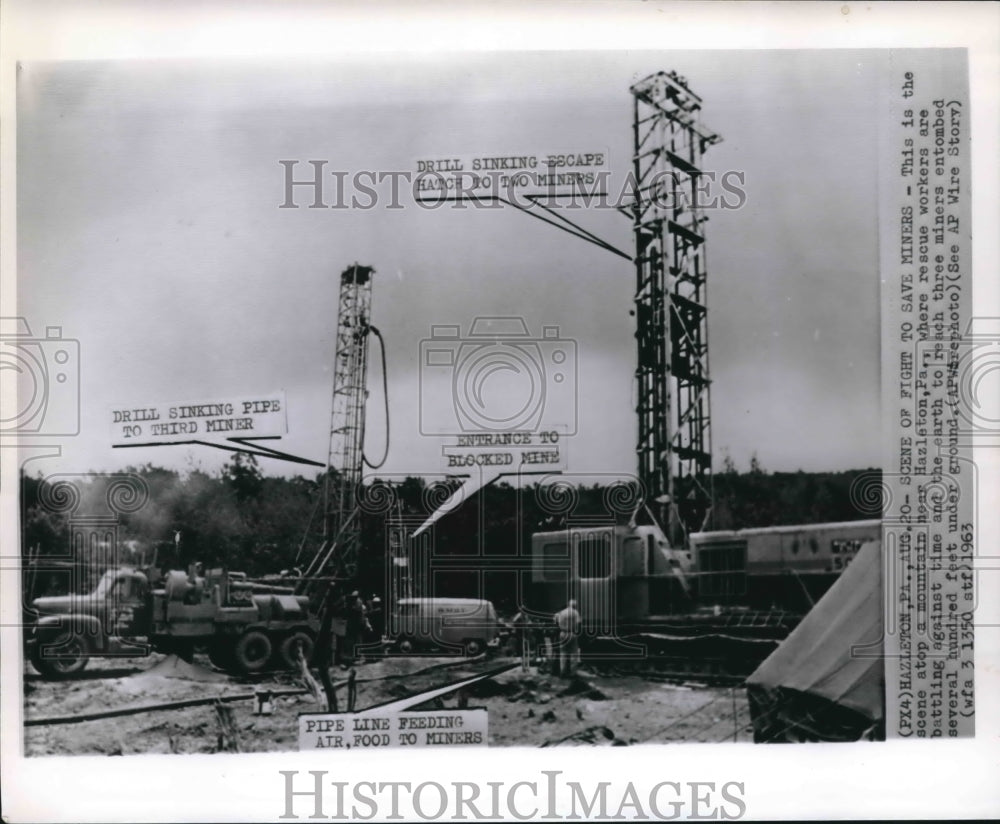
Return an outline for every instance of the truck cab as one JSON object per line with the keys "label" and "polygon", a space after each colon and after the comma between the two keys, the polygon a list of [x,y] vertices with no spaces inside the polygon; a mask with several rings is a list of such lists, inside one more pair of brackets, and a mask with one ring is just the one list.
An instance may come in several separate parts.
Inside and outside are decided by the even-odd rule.
{"label": "truck cab", "polygon": [[151,623],[150,583],[145,573],[137,569],[126,567],[106,571],[92,592],[40,597],[33,600],[31,605],[36,618],[28,644],[28,652],[33,665],[43,674],[53,676],[71,675],[84,669],[91,655],[115,655],[132,656],[148,654],[148,646],[132,639],[147,637]]}
{"label": "truck cab", "polygon": [[294,595],[290,589],[256,584],[247,580],[244,574],[214,568],[203,575],[197,564],[187,571],[171,570],[163,577],[128,567],[107,570],[92,592],[39,598],[32,603],[35,619],[26,647],[31,662],[41,674],[51,677],[66,677],[84,669],[90,657],[140,657],[155,651],[189,657],[198,647],[206,650],[212,663],[226,671],[252,675],[274,665],[284,668],[296,668],[300,653],[308,660],[320,626],[317,617],[310,611],[307,597]]}

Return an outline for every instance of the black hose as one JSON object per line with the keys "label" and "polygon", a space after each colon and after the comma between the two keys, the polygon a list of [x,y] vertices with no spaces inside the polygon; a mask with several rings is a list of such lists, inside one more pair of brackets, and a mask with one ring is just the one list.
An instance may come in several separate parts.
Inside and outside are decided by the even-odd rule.
{"label": "black hose", "polygon": [[382,458],[376,463],[371,462],[366,455],[362,452],[363,461],[369,468],[377,470],[383,466],[387,459],[390,445],[390,429],[388,395],[386,363],[386,349],[383,337],[377,327],[369,325],[368,329],[378,338],[380,346],[385,417],[385,449]]}

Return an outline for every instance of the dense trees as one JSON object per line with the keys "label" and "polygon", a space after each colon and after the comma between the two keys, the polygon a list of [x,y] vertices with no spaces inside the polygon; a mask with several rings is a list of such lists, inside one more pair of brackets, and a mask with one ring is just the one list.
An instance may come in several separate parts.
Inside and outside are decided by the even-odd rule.
{"label": "dense trees", "polygon": [[[160,568],[182,568],[194,560],[260,575],[306,563],[321,542],[323,477],[265,477],[253,456],[236,454],[216,476],[197,470],[182,473],[150,465],[132,467],[117,475],[89,474],[68,479],[22,475],[22,541],[26,553],[78,562],[84,548],[94,568],[105,561],[104,555],[94,555],[93,518],[105,517],[107,526],[96,542],[116,534],[119,563],[150,559],[155,550]],[[637,499],[632,488],[573,485],[566,481],[557,486],[517,488],[502,482],[486,487],[437,524],[433,534],[434,552],[446,555],[511,555],[526,551],[533,532],[610,517],[626,522]],[[715,476],[714,529],[874,518],[877,512],[859,510],[852,501],[852,485],[861,473],[767,473],[755,457],[749,472],[740,473],[729,459]],[[433,482],[413,477],[397,482],[378,481],[364,490],[361,523],[364,549],[358,570],[363,588],[381,591],[392,524],[404,521],[412,530],[459,485],[457,481]],[[465,592],[476,578],[475,563],[443,583],[444,588]]]}
{"label": "dense trees", "polygon": [[862,492],[880,489],[880,471],[872,469],[830,473],[782,472],[766,473],[755,458],[748,473],[739,473],[730,465],[714,476],[714,495],[715,501],[713,527],[717,529],[735,529],[786,524],[800,524],[845,521],[875,518],[881,516],[878,495],[874,501],[866,500]]}

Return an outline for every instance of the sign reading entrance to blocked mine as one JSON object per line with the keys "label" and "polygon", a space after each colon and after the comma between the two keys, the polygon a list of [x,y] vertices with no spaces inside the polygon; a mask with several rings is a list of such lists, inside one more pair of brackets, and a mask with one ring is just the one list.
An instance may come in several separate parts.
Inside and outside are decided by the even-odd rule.
{"label": "sign reading entrance to blocked mine", "polygon": [[507,433],[497,432],[471,433],[458,436],[454,443],[447,443],[442,448],[445,469],[452,474],[469,474],[479,467],[488,475],[545,473],[565,469],[566,465],[565,437],[557,430],[537,432],[519,432]]}
{"label": "sign reading entrance to blocked mine", "polygon": [[373,749],[410,746],[486,746],[488,742],[488,714],[486,709],[470,710],[440,710],[424,712],[379,712],[348,714],[299,714],[299,750],[338,749],[344,750],[354,748]]}
{"label": "sign reading entrance to blocked mine", "polygon": [[251,438],[276,437],[287,434],[286,403],[284,392],[272,392],[232,399],[206,398],[184,403],[164,403],[121,405],[111,407],[108,412],[112,446],[134,446],[152,444],[182,443],[194,441],[216,441],[234,438]]}
{"label": "sign reading entrance to blocked mine", "polygon": [[557,429],[541,432],[487,433],[469,433],[458,436],[457,444],[445,444],[442,450],[446,471],[450,474],[469,476],[464,484],[449,496],[410,537],[416,537],[447,513],[453,510],[477,491],[503,475],[547,474],[564,470],[567,464],[565,438]]}

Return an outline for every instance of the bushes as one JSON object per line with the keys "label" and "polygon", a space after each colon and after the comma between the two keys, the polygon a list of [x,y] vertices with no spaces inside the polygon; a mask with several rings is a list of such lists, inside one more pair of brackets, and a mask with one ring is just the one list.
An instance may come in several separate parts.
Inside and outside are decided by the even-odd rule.
{"label": "bushes", "polygon": [[[159,567],[182,568],[193,561],[245,571],[252,576],[277,572],[297,563],[304,564],[320,547],[323,508],[315,506],[323,492],[322,473],[312,479],[263,476],[253,457],[236,455],[217,476],[196,470],[184,474],[150,465],[126,469],[144,479],[149,498],[138,510],[120,514],[117,532],[119,547],[157,548]],[[536,486],[518,489],[502,481],[485,488],[434,526],[434,553],[445,555],[467,554],[488,562],[491,555],[508,556],[529,551],[531,533],[561,527],[567,519],[581,523],[598,516],[607,517],[609,502],[626,500],[628,496],[609,496],[607,487],[576,485],[565,495],[540,494]],[[715,477],[714,529],[734,529],[787,524],[853,520],[878,517],[870,511],[860,511],[852,504],[851,487],[861,470],[833,473],[767,473],[756,460],[748,473],[738,473],[730,460]],[[107,476],[93,474],[76,479],[80,502],[74,513],[58,512],[45,505],[45,479],[22,475],[23,548],[38,548],[40,556],[67,556],[67,548],[74,546],[72,517],[107,515]],[[368,592],[384,591],[388,537],[387,520],[403,516],[412,530],[443,498],[424,479],[412,477],[391,485],[391,507],[362,512],[362,551],[359,558],[359,587]],[[468,575],[439,581],[440,587],[463,594],[477,577],[472,569],[481,562],[470,560]],[[502,586],[495,596],[501,600],[517,591],[514,578]],[[628,505],[624,505],[616,520],[626,522]],[[127,552],[120,549],[119,558],[128,563]],[[180,543],[175,545],[174,533],[180,532]]]}

